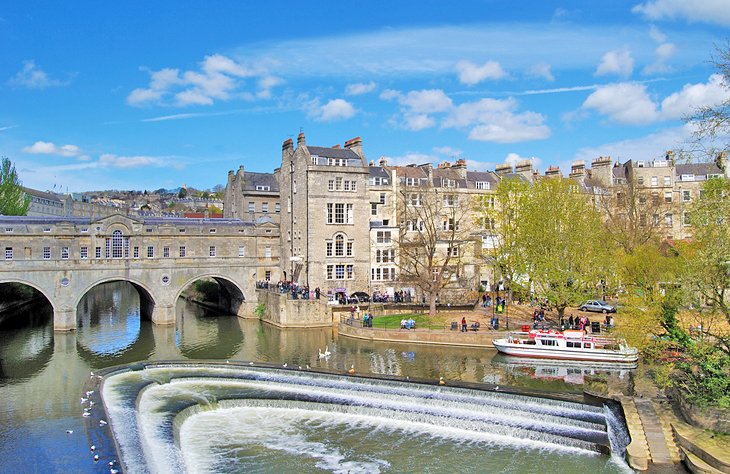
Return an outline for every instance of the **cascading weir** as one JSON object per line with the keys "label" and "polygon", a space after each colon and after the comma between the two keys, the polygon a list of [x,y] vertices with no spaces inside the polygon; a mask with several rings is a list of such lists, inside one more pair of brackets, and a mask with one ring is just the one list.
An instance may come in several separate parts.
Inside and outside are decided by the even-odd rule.
{"label": "cascading weir", "polygon": [[274,472],[454,472],[465,471],[558,472],[568,466],[581,466],[581,471],[610,472],[631,472],[621,459],[626,440],[615,434],[623,429],[606,407],[490,391],[277,368],[230,364],[148,364],[141,369],[116,372],[104,378],[102,396],[126,472],[240,472],[248,470]]}

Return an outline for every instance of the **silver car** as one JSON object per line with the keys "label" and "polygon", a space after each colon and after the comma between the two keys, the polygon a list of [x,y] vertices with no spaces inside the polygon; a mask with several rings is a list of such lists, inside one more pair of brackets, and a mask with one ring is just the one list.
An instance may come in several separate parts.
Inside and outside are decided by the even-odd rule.
{"label": "silver car", "polygon": [[610,305],[603,301],[599,300],[588,300],[579,307],[582,311],[600,312],[605,314],[608,313],[616,313],[616,308]]}

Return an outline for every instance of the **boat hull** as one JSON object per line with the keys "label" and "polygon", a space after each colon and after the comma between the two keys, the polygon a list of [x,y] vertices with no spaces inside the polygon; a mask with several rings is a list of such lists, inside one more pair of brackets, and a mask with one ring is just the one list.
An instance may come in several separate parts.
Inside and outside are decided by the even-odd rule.
{"label": "boat hull", "polygon": [[629,363],[633,363],[638,361],[638,352],[634,349],[622,351],[603,349],[580,349],[523,344],[517,344],[504,339],[493,341],[494,346],[500,352],[512,356],[545,359],[562,360]]}

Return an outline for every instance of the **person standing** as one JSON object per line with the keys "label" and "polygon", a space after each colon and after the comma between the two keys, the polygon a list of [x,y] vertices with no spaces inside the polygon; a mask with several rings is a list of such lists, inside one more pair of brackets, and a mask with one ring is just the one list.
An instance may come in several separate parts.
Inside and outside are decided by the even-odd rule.
{"label": "person standing", "polygon": [[462,332],[467,332],[467,322],[464,316],[463,315],[461,322]]}

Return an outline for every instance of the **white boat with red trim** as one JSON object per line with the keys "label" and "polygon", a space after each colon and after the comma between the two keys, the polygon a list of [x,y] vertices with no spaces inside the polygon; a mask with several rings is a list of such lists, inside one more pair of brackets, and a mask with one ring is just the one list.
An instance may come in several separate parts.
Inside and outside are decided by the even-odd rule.
{"label": "white boat with red trim", "polygon": [[638,361],[638,349],[626,345],[625,341],[599,336],[594,336],[580,330],[567,330],[563,331],[545,330],[533,330],[526,333],[509,333],[506,338],[493,340],[493,344],[498,351],[512,356],[548,359],[584,361],[613,362],[632,363]]}

